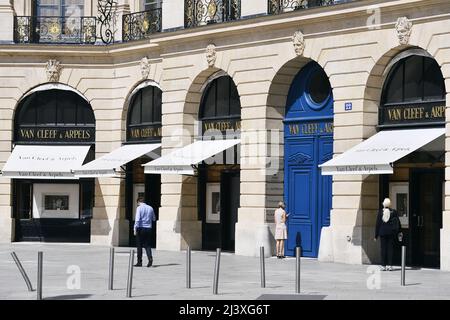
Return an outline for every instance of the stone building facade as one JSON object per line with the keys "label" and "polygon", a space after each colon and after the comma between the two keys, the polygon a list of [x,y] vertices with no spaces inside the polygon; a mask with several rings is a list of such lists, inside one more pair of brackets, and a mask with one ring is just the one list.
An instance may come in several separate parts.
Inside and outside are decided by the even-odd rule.
{"label": "stone building facade", "polygon": [[[0,167],[7,162],[14,147],[16,110],[27,94],[48,84],[58,84],[53,89],[71,90],[85,99],[92,108],[95,119],[95,159],[109,153],[127,141],[127,116],[134,89],[146,82],[162,90],[161,140],[161,156],[192,143],[199,138],[198,129],[199,112],[205,88],[219,75],[231,77],[237,89],[241,109],[240,118],[239,205],[234,232],[234,252],[240,255],[257,255],[260,244],[273,249],[274,211],[278,202],[286,197],[287,183],[285,172],[285,116],[291,88],[298,74],[311,63],[316,63],[327,75],[332,94],[332,152],[336,157],[379,131],[379,110],[387,74],[399,55],[409,51],[425,53],[439,65],[445,85],[445,136],[449,137],[450,75],[450,3],[442,0],[344,1],[329,1],[329,5],[317,5],[294,10],[287,8],[270,9],[270,0],[241,1],[237,20],[214,23],[200,23],[188,28],[184,17],[190,1],[168,0],[161,3],[161,30],[130,41],[122,41],[124,34],[122,15],[146,9],[138,2],[122,0],[111,10],[117,13],[114,41],[105,45],[98,36],[94,43],[73,44],[17,42],[17,17],[34,15],[32,0],[9,1],[1,0],[0,6]],[[382,200],[380,193],[381,175],[360,175],[333,175],[330,199],[329,222],[319,226],[322,232],[316,233],[317,252],[312,254],[323,260],[357,264],[378,262],[378,243],[373,241],[376,214]],[[160,204],[156,241],[157,249],[165,250],[202,249],[204,223],[199,216],[199,190],[197,175],[161,174]],[[92,244],[111,245],[128,245],[130,238],[129,220],[126,214],[126,180],[113,177],[99,177],[94,179],[95,188],[89,238]],[[443,189],[442,224],[439,231],[439,268],[450,271],[450,197],[449,144],[447,137],[441,151],[445,154],[445,184]],[[16,241],[18,218],[14,213],[14,180],[5,176],[0,179],[0,240],[4,242]],[[84,1],[84,16],[102,16],[96,2]],[[102,32],[97,21],[96,34]],[[318,199],[317,203],[325,203],[328,199]]]}

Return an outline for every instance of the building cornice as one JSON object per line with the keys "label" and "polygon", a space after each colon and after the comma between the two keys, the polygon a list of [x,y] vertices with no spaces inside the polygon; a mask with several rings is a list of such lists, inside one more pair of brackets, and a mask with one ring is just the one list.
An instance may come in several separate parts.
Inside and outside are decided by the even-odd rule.
{"label": "building cornice", "polygon": [[[185,43],[203,42],[226,37],[241,36],[254,33],[256,29],[260,32],[296,28],[323,22],[329,23],[351,19],[369,17],[375,7],[380,9],[384,13],[394,13],[398,11],[399,15],[404,15],[403,11],[416,9],[421,6],[430,6],[445,5],[450,6],[448,0],[398,0],[383,2],[376,0],[361,0],[359,1],[331,6],[291,12],[277,15],[268,15],[218,24],[214,25],[154,34],[150,38],[139,41],[112,44],[107,46],[101,45],[54,45],[32,44],[0,44],[0,56],[27,56],[31,55],[44,56],[54,55],[58,56],[101,57],[119,58],[131,54],[145,54],[159,51],[166,47],[178,46]],[[355,27],[305,34],[305,38],[326,34],[327,35],[348,33],[368,30],[367,25]],[[416,23],[421,23],[436,20],[449,19],[450,13],[410,19]],[[253,41],[257,44],[284,41],[292,36],[284,37],[276,39]],[[375,26],[379,28],[390,28],[395,25],[396,21],[392,21]],[[204,48],[198,49],[186,48],[183,52],[203,51]]]}

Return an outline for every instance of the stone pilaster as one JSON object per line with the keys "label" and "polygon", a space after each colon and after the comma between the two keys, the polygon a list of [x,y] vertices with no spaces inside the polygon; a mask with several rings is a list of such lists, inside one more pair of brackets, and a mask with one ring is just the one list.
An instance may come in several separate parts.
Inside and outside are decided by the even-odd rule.
{"label": "stone pilaster", "polygon": [[[93,211],[93,217],[91,221],[91,244],[122,246],[129,244],[129,222],[126,218],[125,207],[125,179],[113,178],[97,178],[95,181],[95,205]],[[105,72],[103,75],[106,80],[101,82],[97,82],[98,91],[93,95],[95,98],[91,103],[96,119],[96,145],[95,143],[96,159],[120,147],[123,140],[123,133],[121,129],[124,125],[121,120],[124,105],[124,101],[119,99],[115,100],[108,95],[111,86],[118,85],[121,79],[114,79],[113,75],[109,72]]]}
{"label": "stone pilaster", "polygon": [[10,0],[0,0],[0,43],[13,43],[14,39],[14,33],[13,29],[14,23],[14,10]]}
{"label": "stone pilaster", "polygon": [[[235,251],[237,255],[258,256],[260,246],[265,246],[265,256],[271,256],[275,250],[273,214],[277,202],[283,200],[283,175],[282,166],[283,138],[281,129],[282,125],[282,117],[280,113],[274,112],[273,106],[267,106],[268,94],[270,90],[270,79],[274,78],[271,72],[267,71],[259,75],[262,79],[254,79],[255,83],[246,83],[238,88],[241,98],[242,111],[241,116],[242,121],[241,140],[241,188],[240,207],[238,211],[238,221],[236,225],[236,244]],[[245,74],[239,74],[240,77],[245,77]],[[235,79],[239,84],[239,78]]]}
{"label": "stone pilaster", "polygon": [[198,220],[197,205],[197,190],[196,177],[188,177],[176,175],[162,175],[161,198],[161,206],[158,224],[157,241],[157,246],[158,250],[168,250],[177,251],[185,249],[189,246],[193,249],[201,249],[202,229],[202,222]]}
{"label": "stone pilaster", "polygon": [[14,240],[14,227],[15,219],[11,218],[11,212],[12,208],[10,200],[11,188],[11,179],[2,178],[0,182],[1,182],[0,187],[0,243],[9,243]]}
{"label": "stone pilaster", "polygon": [[127,219],[125,219],[124,192],[124,183],[123,179],[111,178],[96,178],[95,195],[95,206],[93,210],[93,218],[91,221],[91,243],[102,245],[112,245],[116,246],[121,245],[128,245],[129,227],[129,223]]}
{"label": "stone pilaster", "polygon": [[123,16],[130,13],[130,7],[128,1],[129,0],[120,0],[118,2],[116,16],[117,22],[116,26],[115,41],[117,42],[122,41],[123,35]]}
{"label": "stone pilaster", "polygon": [[[197,178],[192,176],[186,176],[165,174],[161,176],[161,207],[159,213],[157,240],[157,249],[177,251],[182,250],[189,246],[193,249],[202,249],[202,222],[198,219],[197,200]],[[192,143],[194,135],[194,123],[198,113],[198,108],[201,95],[197,93],[188,93],[185,82],[178,80],[174,80],[166,85],[177,89],[170,92],[163,90],[162,100],[162,155],[166,155],[172,151]],[[171,77],[178,79],[187,72],[181,67],[177,68],[171,65]],[[177,65],[183,61],[175,60],[172,64]]]}
{"label": "stone pilaster", "polygon": [[241,17],[244,17],[256,15],[266,14],[268,5],[267,6],[267,1],[241,1]]}
{"label": "stone pilaster", "polygon": [[184,27],[184,11],[183,9],[185,5],[185,0],[172,0],[170,1],[163,1],[162,6],[162,30],[175,29]]}
{"label": "stone pilaster", "polygon": [[[0,243],[8,243],[14,240],[14,220],[12,217],[12,179],[0,178]],[[16,100],[12,98],[8,99],[1,99],[0,106],[0,164],[0,168],[3,168],[11,153],[12,129],[12,119]],[[0,77],[4,76],[8,74],[4,71],[0,73]]]}
{"label": "stone pilaster", "polygon": [[[319,256],[319,260],[354,264],[369,263],[377,259],[378,251],[378,243],[373,241],[378,197],[378,176],[348,175],[350,176],[334,176],[332,190],[332,209],[330,213],[330,227],[322,228]],[[338,73],[339,63],[335,63],[333,69],[325,70],[329,74],[335,74],[329,78],[333,89],[334,103],[334,154],[337,155],[342,153],[376,133],[375,127],[377,123],[377,103],[380,93],[379,89],[365,91],[367,78],[358,76],[343,78]],[[345,111],[344,104],[350,101],[353,106],[351,111]],[[362,66],[352,66],[353,71],[356,75]],[[355,83],[358,79],[361,83]],[[381,82],[376,85],[381,86]]]}

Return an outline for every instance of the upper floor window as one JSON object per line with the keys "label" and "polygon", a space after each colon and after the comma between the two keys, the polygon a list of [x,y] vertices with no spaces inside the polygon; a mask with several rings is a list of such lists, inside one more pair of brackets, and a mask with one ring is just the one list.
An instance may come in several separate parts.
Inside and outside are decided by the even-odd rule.
{"label": "upper floor window", "polygon": [[36,16],[43,17],[48,17],[52,16],[59,17],[79,17],[84,15],[84,0],[35,0],[34,3]]}
{"label": "upper floor window", "polygon": [[162,0],[142,0],[143,4],[142,5],[143,10],[146,11],[157,9],[161,8],[162,4]]}
{"label": "upper floor window", "polygon": [[340,4],[357,1],[357,0],[268,0],[268,14],[278,14],[298,10],[302,10],[317,7],[323,7],[327,6]]}

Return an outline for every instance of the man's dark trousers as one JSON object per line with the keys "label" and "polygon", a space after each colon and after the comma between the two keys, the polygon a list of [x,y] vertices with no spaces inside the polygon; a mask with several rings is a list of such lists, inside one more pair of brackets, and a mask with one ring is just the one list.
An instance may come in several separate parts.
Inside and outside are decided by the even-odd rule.
{"label": "man's dark trousers", "polygon": [[151,228],[137,228],[136,232],[137,256],[137,263],[140,264],[142,263],[142,253],[143,255],[142,249],[145,248],[147,256],[149,261],[152,261],[152,256],[151,243],[150,245],[151,239]]}
{"label": "man's dark trousers", "polygon": [[381,258],[382,262],[382,266],[386,266],[387,265],[392,266],[393,257],[394,241],[394,236],[392,235],[388,235],[384,236],[381,236],[381,253],[382,257]]}

